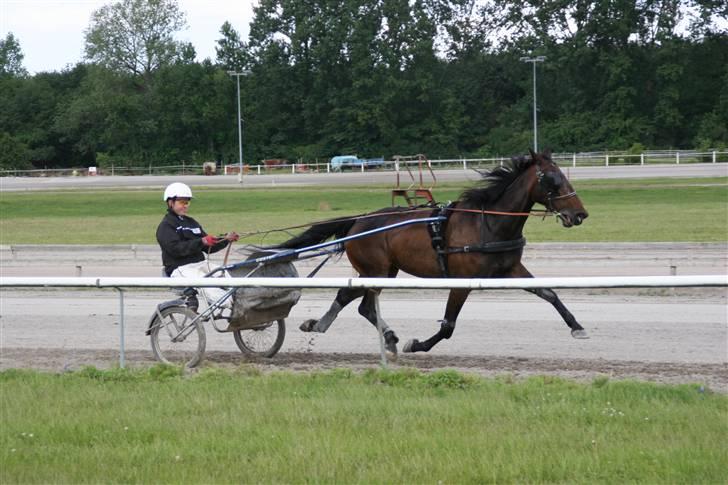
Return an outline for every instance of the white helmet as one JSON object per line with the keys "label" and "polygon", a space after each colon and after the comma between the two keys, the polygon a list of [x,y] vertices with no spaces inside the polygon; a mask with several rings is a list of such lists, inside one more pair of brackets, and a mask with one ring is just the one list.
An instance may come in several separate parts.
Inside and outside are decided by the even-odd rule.
{"label": "white helmet", "polygon": [[193,198],[192,193],[190,187],[183,183],[173,183],[165,188],[163,199],[165,201],[176,198]]}

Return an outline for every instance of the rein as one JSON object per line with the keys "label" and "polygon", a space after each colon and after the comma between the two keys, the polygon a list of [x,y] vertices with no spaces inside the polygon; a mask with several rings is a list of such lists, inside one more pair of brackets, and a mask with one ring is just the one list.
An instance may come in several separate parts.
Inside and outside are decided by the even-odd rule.
{"label": "rein", "polygon": [[516,216],[527,217],[531,215],[543,215],[544,217],[548,215],[553,215],[555,211],[543,210],[533,210],[529,212],[509,212],[493,211],[474,209],[469,209],[447,208],[448,211],[459,212],[466,212],[479,214],[492,215],[512,216]]}
{"label": "rein", "polygon": [[[533,210],[529,212],[508,212],[471,209],[446,208],[447,211],[506,216],[527,217],[531,215],[547,216],[558,214],[551,210]],[[415,208],[402,211],[396,211],[366,214],[346,218],[336,219],[338,221],[353,221],[385,216],[421,212],[431,212],[434,207],[423,207],[421,208]],[[263,234],[269,234],[275,232],[287,232],[294,229],[298,229],[324,223],[333,221],[329,218],[328,220],[316,221],[298,225],[264,231],[260,231],[240,232],[241,239]],[[561,196],[552,199],[571,197],[576,195],[575,191],[574,193]]]}

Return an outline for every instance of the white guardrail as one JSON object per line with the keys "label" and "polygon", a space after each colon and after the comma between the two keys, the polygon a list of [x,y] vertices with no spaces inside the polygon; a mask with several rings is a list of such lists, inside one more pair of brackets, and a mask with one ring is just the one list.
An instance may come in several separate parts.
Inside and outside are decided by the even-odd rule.
{"label": "white guardrail", "polygon": [[0,288],[17,287],[70,287],[109,288],[119,291],[120,313],[120,367],[125,368],[125,340],[124,295],[123,288],[184,287],[257,287],[304,288],[363,288],[386,289],[505,289],[562,288],[627,288],[650,287],[728,287],[728,275],[694,275],[676,276],[571,277],[486,279],[435,278],[431,279],[405,278],[394,279],[386,278],[188,278],[130,277],[0,277]]}
{"label": "white guardrail", "polygon": [[[551,158],[563,166],[582,167],[665,164],[718,163],[728,163],[728,150],[667,150],[665,151],[651,151],[635,154],[617,151],[605,152],[554,153]],[[204,163],[182,163],[172,165],[125,166],[93,167],[93,171],[88,167],[72,167],[56,169],[0,170],[0,176],[43,177],[51,176],[140,175],[192,175],[205,173]],[[245,175],[312,173],[328,173],[335,170],[330,163],[316,159],[271,165],[246,163],[243,168]],[[487,168],[507,162],[511,157],[498,157],[433,159],[428,161],[434,170],[451,169]],[[419,162],[415,160],[404,161],[385,160],[381,165],[366,167],[363,163],[353,171],[398,171],[406,165],[416,168]],[[237,175],[240,171],[240,163],[218,166],[211,175]]]}

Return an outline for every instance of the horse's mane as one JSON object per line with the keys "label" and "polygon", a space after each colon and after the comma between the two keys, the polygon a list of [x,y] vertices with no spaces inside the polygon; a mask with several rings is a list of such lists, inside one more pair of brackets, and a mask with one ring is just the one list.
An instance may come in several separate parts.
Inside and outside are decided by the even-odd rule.
{"label": "horse's mane", "polygon": [[520,157],[514,158],[500,166],[485,172],[481,172],[482,178],[478,183],[478,185],[461,193],[459,200],[464,203],[476,207],[484,207],[499,199],[505,190],[525,171],[535,162],[532,157]]}

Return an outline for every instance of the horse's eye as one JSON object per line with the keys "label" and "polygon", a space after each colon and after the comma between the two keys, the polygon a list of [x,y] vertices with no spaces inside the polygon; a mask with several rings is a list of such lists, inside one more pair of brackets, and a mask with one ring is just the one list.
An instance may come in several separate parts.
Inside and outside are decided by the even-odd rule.
{"label": "horse's eye", "polygon": [[549,172],[544,175],[543,180],[544,185],[549,188],[554,189],[558,189],[561,185],[563,180],[560,174],[556,172]]}

